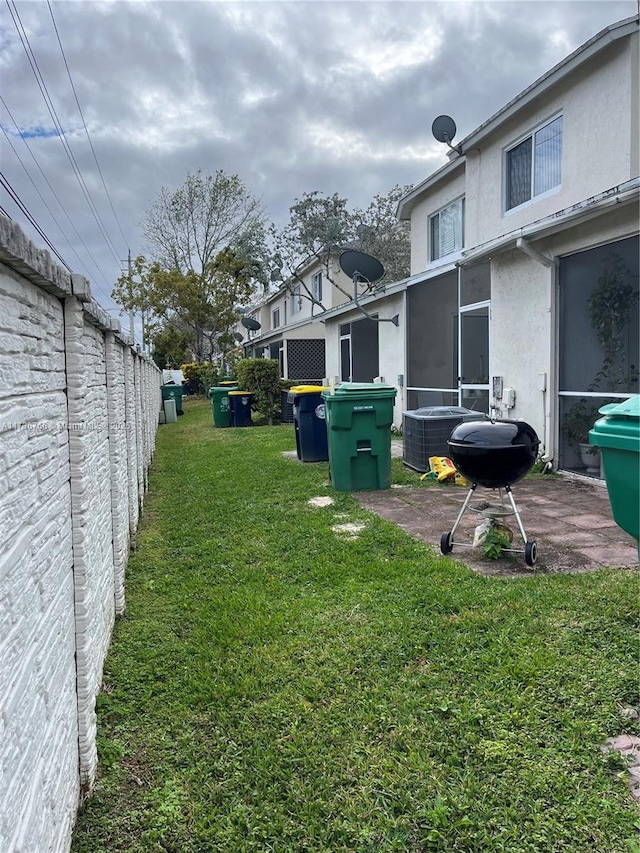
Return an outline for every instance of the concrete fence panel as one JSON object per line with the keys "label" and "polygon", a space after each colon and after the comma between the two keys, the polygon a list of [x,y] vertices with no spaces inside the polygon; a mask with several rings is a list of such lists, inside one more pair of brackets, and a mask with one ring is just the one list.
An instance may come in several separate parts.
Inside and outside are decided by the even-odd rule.
{"label": "concrete fence panel", "polygon": [[95,704],[114,621],[125,609],[125,573],[129,551],[134,542],[155,441],[160,403],[160,371],[134,348],[115,322],[92,300],[88,281],[55,265],[48,253],[35,247],[15,224],[0,215],[0,850],[4,853],[47,850],[62,853],[69,849],[72,829],[80,799],[93,784],[97,765]]}

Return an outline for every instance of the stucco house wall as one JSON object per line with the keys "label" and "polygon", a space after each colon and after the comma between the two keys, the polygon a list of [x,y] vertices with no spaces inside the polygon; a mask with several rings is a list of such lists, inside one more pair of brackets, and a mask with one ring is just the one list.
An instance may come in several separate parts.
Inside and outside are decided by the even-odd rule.
{"label": "stucco house wall", "polygon": [[[438,266],[439,262],[430,262],[429,231],[429,217],[444,207],[461,197],[465,197],[466,188],[465,169],[465,158],[462,158],[453,171],[448,174],[427,196],[417,201],[411,212],[411,274],[414,275],[432,266]],[[466,212],[465,215],[465,245],[469,245],[466,230]]]}
{"label": "stucco house wall", "polygon": [[[379,352],[378,375],[383,376],[386,383],[397,387],[398,391],[394,405],[394,426],[400,428],[402,424],[402,413],[404,409],[404,378],[403,385],[398,385],[398,376],[404,376],[405,368],[405,315],[404,311],[405,299],[404,291],[387,296],[380,296],[373,300],[365,301],[367,311],[381,318],[389,319],[398,314],[398,327],[390,322],[382,322],[378,324],[378,346]],[[326,360],[327,378],[333,382],[340,374],[340,325],[364,319],[362,312],[355,308],[332,316],[325,321],[326,335]]]}
{"label": "stucco house wall", "polygon": [[[638,163],[632,163],[631,138],[637,135],[638,125],[632,126],[632,45],[629,39],[611,45],[537,98],[480,144],[480,151],[470,148],[466,153],[466,200],[465,247],[479,245],[625,182],[638,174]],[[558,114],[563,115],[562,167],[561,186],[546,196],[504,212],[504,150],[547,120]]]}

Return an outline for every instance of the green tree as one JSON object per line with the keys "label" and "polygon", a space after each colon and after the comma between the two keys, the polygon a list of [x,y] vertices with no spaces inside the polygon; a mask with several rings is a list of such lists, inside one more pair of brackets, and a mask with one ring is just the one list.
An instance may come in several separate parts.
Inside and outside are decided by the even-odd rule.
{"label": "green tree", "polygon": [[355,209],[354,218],[357,223],[356,234],[357,248],[379,259],[385,268],[385,274],[380,284],[397,281],[410,276],[410,223],[406,221],[399,221],[396,216],[397,205],[401,199],[412,187],[395,185],[386,195],[376,194],[366,209]]}
{"label": "green tree", "polygon": [[351,299],[353,290],[342,287],[333,275],[334,263],[343,249],[356,249],[378,257],[385,268],[385,275],[381,282],[399,280],[409,275],[410,261],[409,223],[397,221],[395,214],[398,201],[410,188],[396,185],[385,195],[377,194],[366,208],[349,211],[347,199],[335,194],[326,197],[317,191],[307,192],[291,206],[289,222],[280,230],[271,228],[272,241],[275,249],[272,262],[280,277],[291,287],[300,285],[300,295],[325,310],[323,304],[315,299],[303,277],[305,269],[314,261],[321,264],[324,277]]}
{"label": "green tree", "polygon": [[151,338],[169,322],[190,334],[194,355],[199,360],[208,360],[217,355],[224,357],[233,342],[232,329],[238,317],[233,307],[249,300],[257,288],[267,283],[267,258],[265,218],[259,203],[247,190],[238,176],[218,171],[214,175],[188,174],[184,185],[172,192],[163,187],[158,198],[146,212],[143,229],[151,251],[150,257],[138,256],[133,263],[131,273],[119,277],[113,292],[113,299],[124,308],[143,312]]}
{"label": "green tree", "polygon": [[188,360],[192,342],[192,337],[189,333],[179,330],[174,323],[169,322],[158,329],[152,338],[152,357],[159,368],[163,369],[171,365],[177,366]]}
{"label": "green tree", "polygon": [[184,272],[176,268],[166,269],[157,261],[148,262],[142,255],[133,262],[133,276],[124,275],[119,278],[113,292],[113,299],[127,309],[131,307],[152,316],[147,325],[151,338],[167,324],[172,324],[188,333],[194,354],[198,360],[210,361],[213,355],[222,355],[223,361],[227,350],[234,344],[232,330],[238,316],[234,306],[246,301],[253,295],[255,288],[251,267],[231,248],[227,247],[210,259],[200,274],[191,268]]}
{"label": "green tree", "polygon": [[325,197],[319,191],[305,192],[301,199],[297,199],[291,207],[289,222],[280,231],[272,226],[271,235],[275,250],[273,262],[277,275],[285,281],[289,290],[299,285],[301,297],[307,299],[324,311],[325,306],[316,299],[304,279],[304,271],[312,261],[321,263],[324,278],[340,289],[348,298],[351,294],[342,288],[334,277],[332,264],[341,246],[349,241],[354,232],[355,223],[347,208],[347,200],[335,194]]}
{"label": "green tree", "polygon": [[220,169],[212,175],[204,175],[199,171],[187,174],[184,184],[176,190],[161,189],[157,199],[147,210],[142,224],[144,235],[150,248],[149,256],[167,270],[178,270],[184,274],[191,270],[202,275],[222,249],[232,248],[256,281],[267,284],[265,214],[258,199],[251,195],[238,175],[228,175]]}

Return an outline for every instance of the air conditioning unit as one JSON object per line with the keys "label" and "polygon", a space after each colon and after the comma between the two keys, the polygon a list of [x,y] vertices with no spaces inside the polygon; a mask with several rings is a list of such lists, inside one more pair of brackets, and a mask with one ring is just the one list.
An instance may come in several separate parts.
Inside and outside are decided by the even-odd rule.
{"label": "air conditioning unit", "polygon": [[464,421],[489,420],[486,414],[455,406],[431,406],[403,412],[403,460],[405,465],[422,473],[430,471],[429,456],[448,456],[448,440],[454,428]]}

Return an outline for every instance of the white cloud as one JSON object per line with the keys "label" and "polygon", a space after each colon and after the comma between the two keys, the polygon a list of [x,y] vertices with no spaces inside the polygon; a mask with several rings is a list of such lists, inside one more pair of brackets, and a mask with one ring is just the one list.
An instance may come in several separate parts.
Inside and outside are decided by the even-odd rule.
{"label": "white cloud", "polygon": [[[52,2],[52,7],[83,112],[128,244],[124,246],[102,190],[56,39],[47,4],[15,0],[59,117],[122,259],[143,249],[139,220],[162,186],[177,187],[191,170],[238,172],[251,191],[261,196],[271,218],[281,223],[294,199],[313,189],[346,196],[354,207],[365,207],[376,192],[385,192],[394,185],[420,181],[446,160],[446,152],[431,137],[432,118],[444,111],[454,115],[461,139],[529,84],[607,24],[636,12],[636,0],[601,2],[513,2],[368,2],[244,2],[153,0],[146,2]],[[119,262],[106,247],[74,177],[58,138],[45,135],[53,126],[5,3],[0,8],[0,71],[2,95],[20,127],[36,131],[29,143],[100,269],[87,257],[86,267],[99,285],[101,301],[120,271]],[[50,217],[4,137],[0,134],[1,168],[51,239],[76,267],[66,240],[79,244],[53,199],[49,203],[59,225]],[[22,140],[10,138],[44,195],[48,193]],[[16,130],[2,106],[0,120],[9,134]],[[21,218],[3,192],[0,201],[20,222]]]}

